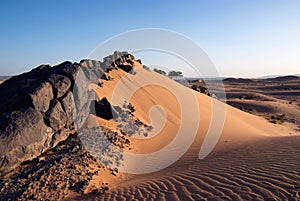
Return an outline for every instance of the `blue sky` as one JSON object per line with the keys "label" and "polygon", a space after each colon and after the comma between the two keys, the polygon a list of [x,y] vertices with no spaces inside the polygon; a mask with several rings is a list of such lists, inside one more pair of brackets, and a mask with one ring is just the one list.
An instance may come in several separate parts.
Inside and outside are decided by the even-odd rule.
{"label": "blue sky", "polygon": [[0,25],[0,64],[1,68],[0,75],[8,75],[19,74],[43,63],[48,63],[54,65],[66,60],[77,62],[86,57],[98,45],[104,41],[116,35],[133,29],[150,28],[162,28],[178,32],[193,40],[205,51],[215,64],[221,76],[253,77],[271,74],[291,74],[300,73],[300,1],[284,0],[227,0],[169,1],[142,1],[77,1],[73,0],[49,1],[36,1],[32,0],[22,1],[1,1]]}

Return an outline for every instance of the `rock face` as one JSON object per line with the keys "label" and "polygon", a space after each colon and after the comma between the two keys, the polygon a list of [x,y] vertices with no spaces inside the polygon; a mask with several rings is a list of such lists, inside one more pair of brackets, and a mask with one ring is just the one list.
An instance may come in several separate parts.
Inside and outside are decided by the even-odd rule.
{"label": "rock face", "polygon": [[[133,72],[133,65],[136,61],[133,56],[126,52],[116,52],[112,55],[104,58],[103,62],[91,60],[83,60],[79,63],[64,62],[56,66],[42,65],[26,73],[11,78],[0,85],[0,163],[0,174],[5,173],[14,168],[24,161],[32,159],[40,155],[47,150],[56,146],[59,142],[63,141],[70,135],[76,133],[76,129],[79,129],[90,111],[90,104],[95,99],[95,95],[88,91],[88,85],[92,83],[97,84],[104,73],[114,69],[119,68],[127,72]],[[97,102],[96,112],[108,117],[111,111],[103,101]]]}
{"label": "rock face", "polygon": [[49,81],[52,85],[54,90],[54,96],[58,98],[62,97],[70,88],[71,86],[71,82],[69,78],[65,76],[63,76],[59,74],[52,74],[54,75],[50,75]]}
{"label": "rock face", "polygon": [[57,131],[65,127],[67,121],[67,117],[65,112],[62,107],[61,103],[57,100],[53,100],[55,101],[52,101],[52,105],[50,109],[45,114],[47,122],[51,128],[52,128],[56,131]]}
{"label": "rock face", "polygon": [[28,94],[29,98],[27,100],[29,105],[38,110],[39,111],[44,112],[48,110],[49,108],[50,102],[53,98],[53,92],[51,84],[47,82],[42,82],[41,84],[37,86],[31,94]]}
{"label": "rock face", "polygon": [[0,119],[1,123],[0,130],[0,140],[1,144],[0,149],[0,159],[1,170],[4,171],[8,170],[16,164],[20,163],[42,153],[45,147],[49,142],[50,137],[53,133],[53,130],[45,125],[42,114],[38,111],[30,107],[29,109],[5,113],[1,114]]}

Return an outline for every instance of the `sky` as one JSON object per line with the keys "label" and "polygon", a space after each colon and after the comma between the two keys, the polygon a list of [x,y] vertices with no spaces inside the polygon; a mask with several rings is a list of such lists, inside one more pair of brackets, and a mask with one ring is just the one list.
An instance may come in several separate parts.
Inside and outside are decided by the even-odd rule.
{"label": "sky", "polygon": [[[136,0],[128,1],[107,1],[45,0],[41,1],[31,0],[24,1],[10,0],[2,0],[0,16],[0,42],[1,46],[0,53],[0,75],[15,75],[29,70],[41,64],[58,64],[66,60],[77,62],[89,55],[92,50],[105,41],[117,35],[131,30],[147,28],[159,28],[180,33],[193,41],[202,48],[213,62],[220,76],[245,77],[258,77],[268,75],[283,75],[300,73],[300,1],[296,0],[201,0],[182,1],[176,0],[169,1],[165,0],[157,1]],[[170,65],[172,69],[178,69],[181,63],[171,59],[157,61],[163,57],[147,57],[143,59],[143,55],[138,55],[144,63]],[[192,76],[191,72],[187,72],[187,76]]]}

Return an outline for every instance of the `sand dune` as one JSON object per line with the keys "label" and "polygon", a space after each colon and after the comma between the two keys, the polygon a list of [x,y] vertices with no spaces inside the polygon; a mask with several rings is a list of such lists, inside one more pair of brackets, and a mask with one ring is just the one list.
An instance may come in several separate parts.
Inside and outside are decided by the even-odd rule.
{"label": "sand dune", "polygon": [[[117,70],[108,73],[114,80],[104,81],[103,89],[93,85],[100,99],[105,96],[114,104],[122,104],[128,94],[132,94],[130,101],[136,109],[134,115],[144,122],[159,125],[159,122],[165,122],[161,130],[155,130],[157,135],[142,139],[130,137],[133,149],[127,152],[138,154],[149,153],[160,150],[174,139],[182,119],[178,97],[185,94],[195,95],[199,110],[198,116],[199,124],[196,137],[187,152],[175,163],[163,170],[148,174],[138,175],[121,173],[118,177],[113,178],[108,186],[110,190],[103,195],[90,194],[73,198],[79,200],[206,200],[255,200],[299,198],[298,192],[300,187],[299,167],[300,151],[299,147],[300,137],[291,135],[299,135],[299,132],[288,126],[272,124],[265,119],[242,111],[225,104],[219,101],[213,100],[208,96],[195,92],[161,75],[146,70],[140,67],[135,67],[136,75],[129,75]],[[199,160],[198,155],[212,120],[212,101],[218,107],[226,109],[225,122],[220,139],[213,151],[206,159]],[[159,105],[163,108],[152,113],[149,119],[150,110],[154,105]],[[115,101],[113,97],[114,92],[119,96]],[[176,91],[177,97],[167,89]],[[191,112],[190,122],[194,120]],[[192,134],[185,132],[186,137]],[[136,90],[136,86],[143,86]]]}

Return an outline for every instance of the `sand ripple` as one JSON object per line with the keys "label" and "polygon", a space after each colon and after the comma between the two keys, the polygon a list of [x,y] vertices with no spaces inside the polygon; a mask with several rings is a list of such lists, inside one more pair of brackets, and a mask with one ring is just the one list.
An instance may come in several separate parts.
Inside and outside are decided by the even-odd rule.
{"label": "sand ripple", "polygon": [[193,160],[191,163],[191,156],[187,156],[172,166],[162,171],[142,176],[133,176],[113,185],[107,193],[103,195],[98,195],[92,194],[77,198],[78,200],[82,199],[89,200],[242,200],[299,200],[300,184],[300,137],[275,137],[242,146],[233,148],[225,152],[214,152],[209,157],[204,160]]}

